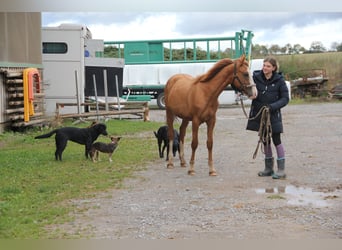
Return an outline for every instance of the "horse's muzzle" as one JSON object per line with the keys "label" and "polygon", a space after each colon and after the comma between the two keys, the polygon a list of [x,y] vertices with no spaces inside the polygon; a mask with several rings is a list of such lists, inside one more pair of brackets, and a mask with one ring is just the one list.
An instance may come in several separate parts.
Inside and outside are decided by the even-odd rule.
{"label": "horse's muzzle", "polygon": [[245,87],[246,93],[248,97],[248,98],[253,99],[255,99],[257,97],[257,93],[258,95],[257,89],[255,84],[251,84],[249,85],[248,85]]}

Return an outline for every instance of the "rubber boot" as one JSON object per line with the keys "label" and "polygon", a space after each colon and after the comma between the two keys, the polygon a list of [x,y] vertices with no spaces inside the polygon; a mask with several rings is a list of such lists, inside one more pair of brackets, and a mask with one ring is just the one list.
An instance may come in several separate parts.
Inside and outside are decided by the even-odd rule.
{"label": "rubber boot", "polygon": [[282,159],[277,159],[277,163],[278,171],[272,175],[272,178],[275,179],[285,179],[286,177],[286,175],[284,171],[285,169],[285,160],[284,158]]}
{"label": "rubber boot", "polygon": [[265,169],[262,171],[258,172],[258,176],[263,177],[267,176],[271,176],[274,172],[273,171],[274,159],[273,157],[271,158],[265,158]]}

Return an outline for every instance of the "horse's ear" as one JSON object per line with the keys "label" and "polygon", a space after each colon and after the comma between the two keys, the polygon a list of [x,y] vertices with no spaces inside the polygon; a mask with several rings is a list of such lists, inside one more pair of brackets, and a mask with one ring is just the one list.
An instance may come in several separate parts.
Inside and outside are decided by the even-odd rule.
{"label": "horse's ear", "polygon": [[243,61],[246,59],[246,55],[244,54],[240,57],[242,62]]}

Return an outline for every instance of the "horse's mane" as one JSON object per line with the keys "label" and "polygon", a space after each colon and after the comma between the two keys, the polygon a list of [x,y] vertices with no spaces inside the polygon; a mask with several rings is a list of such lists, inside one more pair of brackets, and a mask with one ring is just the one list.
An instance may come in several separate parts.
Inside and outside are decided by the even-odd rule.
{"label": "horse's mane", "polygon": [[206,82],[210,80],[219,72],[225,67],[233,63],[233,62],[231,59],[227,58],[223,59],[222,59],[215,64],[208,72],[204,74],[199,76],[197,79],[198,82]]}

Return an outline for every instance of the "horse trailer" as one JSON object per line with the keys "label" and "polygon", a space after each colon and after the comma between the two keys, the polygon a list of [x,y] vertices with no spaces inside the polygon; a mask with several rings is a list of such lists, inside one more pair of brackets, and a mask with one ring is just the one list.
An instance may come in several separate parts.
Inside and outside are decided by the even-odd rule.
{"label": "horse trailer", "polygon": [[[116,57],[125,59],[125,63],[123,85],[123,94],[130,97],[133,100],[146,99],[153,99],[161,110],[165,108],[164,97],[164,88],[167,81],[172,75],[179,73],[186,73],[194,76],[203,74],[207,71],[219,60],[226,57],[233,59],[239,58],[243,53],[250,60],[253,32],[241,29],[241,32],[236,32],[234,36],[228,37],[204,38],[175,39],[157,40],[123,41],[105,41],[105,46],[116,51]],[[229,85],[226,91],[223,92],[219,99],[220,103],[235,103],[235,94]],[[181,59],[177,54],[182,53]]]}
{"label": "horse trailer", "polygon": [[[63,24],[57,27],[42,27],[42,61],[44,69],[45,96],[46,108],[46,115],[51,116],[55,115],[56,109],[56,103],[77,103],[80,105],[74,106],[65,106],[61,112],[64,113],[81,113],[85,112],[85,107],[79,104],[84,103],[88,95],[94,96],[95,91],[100,95],[107,94],[111,96],[122,95],[122,83],[124,60],[119,58],[103,58],[103,40],[93,39],[90,31],[85,25],[67,24]],[[119,93],[117,93],[116,83],[119,85]],[[108,81],[105,88],[104,78]]]}

